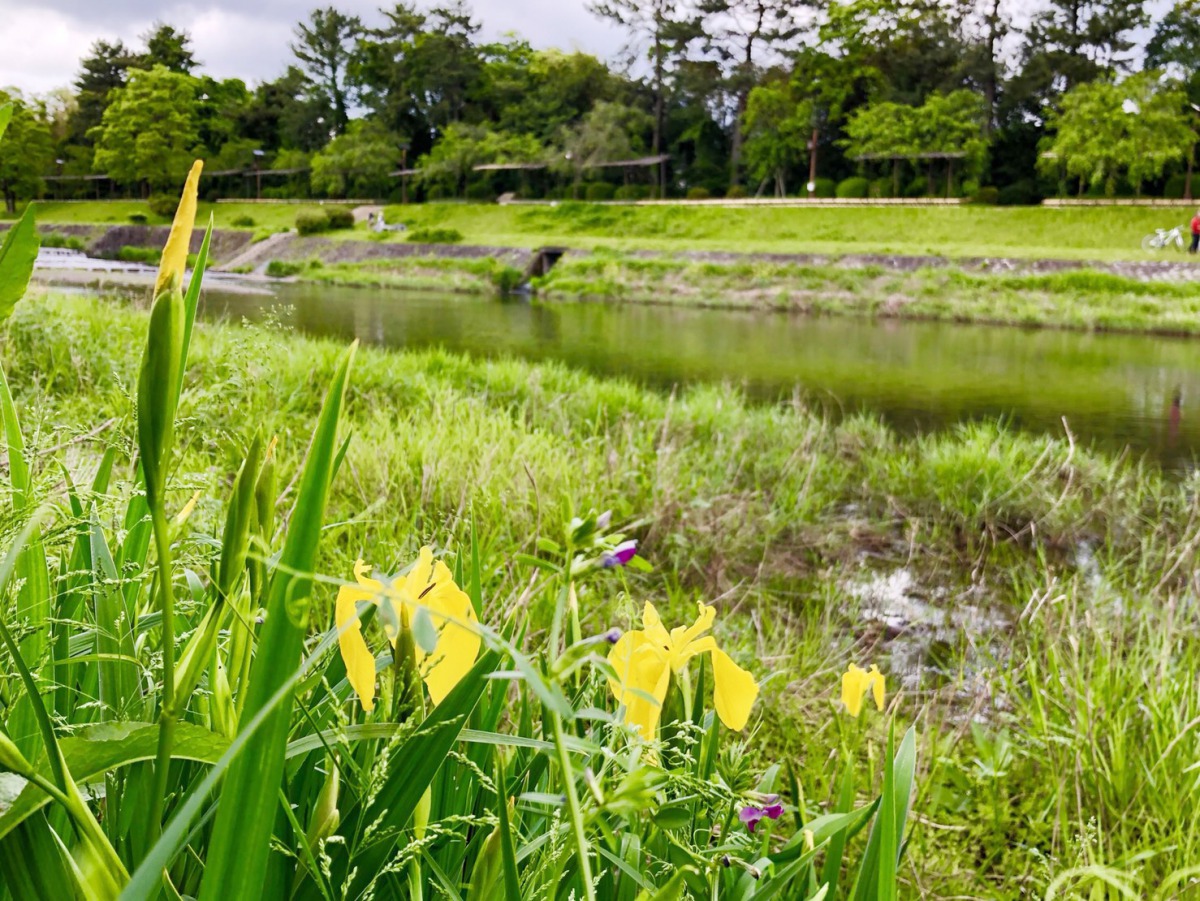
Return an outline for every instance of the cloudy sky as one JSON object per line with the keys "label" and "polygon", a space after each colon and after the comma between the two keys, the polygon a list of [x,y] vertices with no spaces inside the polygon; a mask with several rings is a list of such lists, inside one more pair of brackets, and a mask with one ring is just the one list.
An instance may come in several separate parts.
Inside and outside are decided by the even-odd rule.
{"label": "cloudy sky", "polygon": [[[196,55],[206,72],[216,77],[241,77],[249,83],[277,76],[287,64],[293,25],[317,5],[328,5],[328,0],[205,0],[191,3],[156,0],[3,0],[4,26],[0,31],[0,86],[14,86],[26,92],[39,93],[70,84],[78,72],[78,61],[96,38],[121,39],[132,45],[157,19],[191,32]],[[484,38],[495,38],[509,31],[518,31],[536,46],[576,47],[608,58],[622,48],[622,34],[586,11],[584,0],[474,0],[469,4],[483,25]],[[337,8],[360,15],[368,23],[376,21],[381,0],[337,0]]]}
{"label": "cloudy sky", "polygon": [[[71,84],[78,72],[78,62],[96,38],[120,39],[134,46],[156,19],[187,30],[193,37],[194,50],[205,72],[219,78],[239,77],[250,83],[279,76],[291,57],[289,47],[293,26],[315,6],[329,4],[331,0],[197,0],[193,2],[166,0],[0,0],[4,10],[4,26],[0,31],[0,87],[14,86],[27,93],[40,93]],[[468,0],[488,40],[516,30],[538,47],[578,48],[611,59],[625,43],[619,30],[586,12],[585,0]],[[340,9],[360,15],[369,25],[379,20],[378,7],[387,0],[332,0]],[[1029,13],[1043,5],[1043,0],[1007,0],[1006,7],[1016,22],[1028,21]],[[1148,0],[1151,17],[1161,16],[1173,0]]]}

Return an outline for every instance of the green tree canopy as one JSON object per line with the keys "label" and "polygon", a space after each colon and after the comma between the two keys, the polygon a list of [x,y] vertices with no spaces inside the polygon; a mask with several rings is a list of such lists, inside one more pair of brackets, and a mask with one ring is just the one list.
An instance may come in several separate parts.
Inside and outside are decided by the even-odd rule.
{"label": "green tree canopy", "polygon": [[335,138],[321,151],[312,157],[311,185],[315,192],[335,197],[362,196],[376,196],[388,193],[393,180],[389,177],[400,159],[399,140],[376,123],[363,120],[353,120],[343,134]]}
{"label": "green tree canopy", "polygon": [[1119,83],[1103,80],[1078,85],[1063,96],[1061,110],[1049,123],[1053,136],[1048,142],[1039,164],[1046,173],[1064,173],[1079,180],[1080,191],[1085,184],[1103,184],[1108,195],[1115,193],[1117,178],[1123,171],[1138,191],[1144,180],[1160,176],[1168,164],[1184,160],[1197,140],[1191,117],[1186,110],[1186,95],[1178,83],[1161,81],[1157,72],[1141,72]]}
{"label": "green tree canopy", "polygon": [[132,70],[126,86],[113,92],[111,101],[94,133],[96,143],[94,168],[121,182],[143,183],[153,189],[172,187],[182,181],[189,167],[198,136],[195,118],[197,80],[189,76],[157,66],[149,70]]}
{"label": "green tree canopy", "polygon": [[561,131],[559,139],[561,150],[554,157],[554,167],[557,171],[570,173],[577,185],[582,179],[584,172],[603,163],[633,158],[644,154],[647,148],[646,135],[653,129],[653,121],[645,111],[616,102],[600,101],[576,124]]}
{"label": "green tree canopy", "polygon": [[786,194],[786,172],[802,158],[812,126],[814,106],[810,100],[798,98],[791,81],[777,81],[756,87],[748,95],[745,117],[745,153],[750,174],[757,182],[773,177],[775,184],[775,195],[781,197]]}
{"label": "green tree canopy", "polygon": [[543,144],[533,135],[514,135],[488,129],[482,126],[457,123],[450,126],[430,153],[423,155],[418,161],[421,183],[438,193],[451,196],[464,192],[471,177],[474,166],[489,163],[527,163],[540,161],[544,155]]}
{"label": "green tree canopy", "polygon": [[174,72],[189,74],[199,65],[190,47],[191,37],[187,31],[176,29],[172,26],[158,21],[142,38],[146,46],[146,51],[135,61],[138,68],[150,69],[159,64]]}
{"label": "green tree canopy", "polygon": [[0,90],[0,107],[12,101],[13,113],[5,134],[3,151],[0,155],[0,192],[4,197],[6,208],[10,213],[15,211],[16,202],[20,199],[30,199],[39,196],[44,187],[43,176],[53,161],[53,146],[49,127],[23,99],[19,94],[11,95]]}
{"label": "green tree canopy", "polygon": [[291,45],[293,52],[307,74],[312,91],[328,104],[331,129],[340,134],[348,123],[349,94],[347,72],[355,42],[362,34],[362,24],[358,17],[347,15],[332,7],[313,10],[308,21],[296,25],[296,41]]}

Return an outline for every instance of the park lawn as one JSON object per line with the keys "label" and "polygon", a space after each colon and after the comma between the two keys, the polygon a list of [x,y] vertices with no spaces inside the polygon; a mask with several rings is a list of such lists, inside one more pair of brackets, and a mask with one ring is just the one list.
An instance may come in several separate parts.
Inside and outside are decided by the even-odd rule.
{"label": "park lawn", "polygon": [[[433,203],[386,207],[387,220],[415,227],[454,228],[466,244],[529,247],[553,245],[590,249],[780,253],[927,255],[955,257],[1007,257],[1094,260],[1180,259],[1174,251],[1152,257],[1140,249],[1141,238],[1157,227],[1169,227],[1187,221],[1188,208],[1096,207],[985,207],[730,208],[710,206],[640,206],[605,204],[562,203],[557,206]],[[167,224],[139,202],[38,203],[38,220],[47,224],[65,223],[123,224],[133,212],[147,215],[151,224]],[[253,218],[255,231],[264,234],[293,226],[298,211],[315,206],[314,202],[292,204],[238,203],[201,204],[198,223],[213,214],[217,228],[231,228],[239,217]],[[350,232],[328,232],[334,239],[367,239],[371,234],[362,226]],[[404,241],[401,233],[386,240]]]}

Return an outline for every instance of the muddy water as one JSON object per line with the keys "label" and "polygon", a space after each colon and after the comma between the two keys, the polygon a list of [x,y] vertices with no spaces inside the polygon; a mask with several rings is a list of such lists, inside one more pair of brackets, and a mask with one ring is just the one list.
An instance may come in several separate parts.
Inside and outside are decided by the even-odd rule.
{"label": "muddy water", "polygon": [[1171,468],[1189,467],[1200,447],[1200,341],[1133,335],[1096,335],[1078,332],[842,318],[814,318],[782,314],[591,303],[535,303],[390,290],[278,284],[270,294],[250,295],[208,290],[202,310],[206,316],[257,319],[272,317],[303,332],[396,347],[439,347],[481,356],[558,360],[599,374],[621,376],[664,389],[696,382],[730,382],[767,401],[798,392],[837,415],[862,410],[875,412],[900,429],[939,429],[964,421],[1001,417],[1020,428],[1062,434],[1064,418],[1078,440],[1150,455]]}

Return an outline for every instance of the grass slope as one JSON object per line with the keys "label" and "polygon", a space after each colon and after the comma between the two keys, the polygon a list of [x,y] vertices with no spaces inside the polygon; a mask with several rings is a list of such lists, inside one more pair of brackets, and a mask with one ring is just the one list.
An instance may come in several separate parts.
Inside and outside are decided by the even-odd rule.
{"label": "grass slope", "polygon": [[[1057,878],[1074,887],[1102,870],[1133,885],[1132,896],[1168,895],[1200,853],[1194,814],[1200,795],[1194,773],[1200,645],[1194,633],[1196,484],[1168,482],[1157,470],[1051,439],[1025,436],[982,424],[924,437],[901,438],[867,416],[834,424],[802,406],[750,406],[734,391],[702,388],[671,397],[553,366],[477,361],[442,353],[398,354],[363,348],[347,404],[353,443],[335,488],[322,571],[343,576],[359,553],[383,567],[409,557],[424,539],[455,547],[471,529],[481,538],[489,616],[519,600],[530,573],[513,555],[560,531],[574,510],[613,508],[617,518],[644,516],[638,537],[656,572],[628,575],[627,596],[614,580],[579,600],[589,630],[625,621],[629,603],[649,596],[681,611],[698,596],[718,602],[720,639],[765,682],[752,745],[788,756],[808,797],[830,797],[828,761],[809,751],[836,743],[830,708],[836,676],[847,659],[881,663],[922,740],[917,816],[902,877],[913,898],[1042,896]],[[180,418],[181,465],[172,478],[178,507],[199,489],[200,503],[179,542],[180,559],[203,559],[206,537],[216,533],[227,474],[257,427],[280,436],[281,472],[294,471],[341,348],[259,327],[202,326],[197,329]],[[95,423],[113,419],[112,434],[129,435],[143,314],[78,297],[40,295],[22,304],[0,344],[34,449],[66,444],[89,461]],[[935,610],[933,639],[915,643],[930,622],[886,625],[854,584],[879,574],[915,573]],[[1013,623],[998,635],[952,627],[966,611],[983,606]],[[63,473],[34,455],[35,479],[58,485]]]}
{"label": "grass slope", "polygon": [[[388,222],[406,222],[412,227],[457,228],[466,243],[505,246],[556,244],[585,248],[841,254],[872,253],[961,257],[994,256],[1102,260],[1145,260],[1139,241],[1156,227],[1170,227],[1186,220],[1189,210],[1127,207],[1043,208],[969,206],[886,208],[793,208],[643,207],[573,203],[545,206],[440,203],[386,208]],[[147,214],[151,223],[159,222],[142,202],[39,203],[38,219],[46,223],[125,223],[131,213]],[[292,226],[298,211],[313,204],[202,203],[198,222],[212,212],[218,227],[231,227],[234,220],[247,215],[263,233]],[[362,228],[341,237],[367,237]],[[1170,251],[1162,258],[1180,258]]]}

